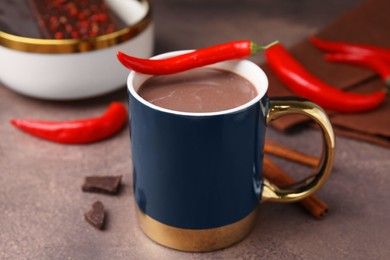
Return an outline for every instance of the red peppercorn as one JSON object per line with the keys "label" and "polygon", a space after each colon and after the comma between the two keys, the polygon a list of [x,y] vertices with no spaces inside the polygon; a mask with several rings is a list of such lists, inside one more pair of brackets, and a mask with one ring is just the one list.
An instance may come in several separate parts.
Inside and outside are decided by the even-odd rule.
{"label": "red peppercorn", "polygon": [[100,13],[96,15],[98,20],[98,21],[103,22],[107,21],[108,18],[106,14],[102,13]]}
{"label": "red peppercorn", "polygon": [[55,35],[55,39],[63,39],[64,37],[63,33],[59,32],[56,32]]}
{"label": "red peppercorn", "polygon": [[81,20],[85,20],[87,17],[85,13],[81,12],[78,14],[78,19]]}
{"label": "red peppercorn", "polygon": [[58,18],[55,16],[50,16],[49,21],[51,24],[58,23]]}
{"label": "red peppercorn", "polygon": [[78,32],[77,31],[73,31],[70,33],[72,38],[75,39],[81,38],[80,37],[80,36]]}
{"label": "red peppercorn", "polygon": [[79,23],[79,27],[82,29],[84,29],[88,28],[89,24],[88,21],[82,21]]}
{"label": "red peppercorn", "polygon": [[67,1],[65,0],[57,0],[54,2],[54,6],[59,7],[65,3]]}
{"label": "red peppercorn", "polygon": [[92,32],[97,33],[99,31],[99,27],[97,23],[95,22],[91,24],[91,28]]}
{"label": "red peppercorn", "polygon": [[[121,19],[113,20],[115,13],[111,17],[111,12],[106,4],[104,4],[104,0],[90,1],[92,0],[40,0],[43,2],[39,5],[35,4],[39,12],[39,21],[42,21],[40,25],[42,33],[45,38],[76,38],[77,36],[80,38],[86,38],[113,32],[118,30],[116,22]],[[124,26],[121,22],[117,22],[122,26]],[[54,35],[58,32],[63,33],[61,34]],[[34,0],[30,2],[35,2]]]}
{"label": "red peppercorn", "polygon": [[84,10],[83,11],[83,12],[87,17],[91,15],[91,11],[87,9],[86,9]]}
{"label": "red peppercorn", "polygon": [[71,33],[73,29],[72,25],[68,24],[66,24],[65,27],[66,32],[70,33],[70,31]]}
{"label": "red peppercorn", "polygon": [[72,17],[76,17],[79,13],[78,9],[75,7],[71,7],[73,8],[70,8],[69,12]]}
{"label": "red peppercorn", "polygon": [[50,25],[49,30],[53,32],[57,30],[58,27],[56,26]]}
{"label": "red peppercorn", "polygon": [[59,21],[62,25],[63,24],[67,23],[67,18],[65,16],[61,16],[60,18],[59,16]]}

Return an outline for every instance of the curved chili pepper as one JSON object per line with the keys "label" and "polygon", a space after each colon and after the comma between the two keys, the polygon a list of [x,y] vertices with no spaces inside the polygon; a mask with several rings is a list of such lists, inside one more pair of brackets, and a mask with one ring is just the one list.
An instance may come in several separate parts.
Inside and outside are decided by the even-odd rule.
{"label": "curved chili pepper", "polygon": [[324,51],[332,52],[336,52],[353,53],[364,55],[371,55],[385,60],[390,61],[390,49],[370,45],[358,44],[349,43],[337,41],[327,41],[314,36],[313,35],[310,39],[313,44],[320,49]]}
{"label": "curved chili pepper", "polygon": [[390,85],[390,64],[374,56],[370,55],[363,55],[351,53],[331,53],[329,54],[325,54],[324,58],[326,61],[339,62],[347,63],[351,64],[364,66],[369,68],[377,72],[386,83],[388,85]]}
{"label": "curved chili pepper", "polygon": [[119,51],[117,53],[118,60],[126,67],[137,72],[147,74],[158,75],[171,74],[211,64],[222,61],[241,58],[255,54],[277,43],[276,41],[266,46],[260,46],[249,40],[238,40],[240,41],[235,41],[212,46],[200,49],[187,53],[173,57],[159,60],[149,59],[142,59],[127,55]]}
{"label": "curved chili pepper", "polygon": [[360,112],[373,109],[379,106],[386,99],[386,93],[383,91],[378,91],[374,93],[368,94],[351,93],[345,92],[326,83],[316,77],[309,72],[296,60],[288,52],[281,44],[277,44],[266,50],[265,55],[268,63],[271,68],[283,83],[297,95],[311,100],[321,106],[328,109],[341,112]]}
{"label": "curved chili pepper", "polygon": [[104,114],[98,117],[66,121],[49,121],[26,119],[15,119],[11,120],[11,123],[18,128],[30,134],[40,138],[55,142],[67,144],[81,144],[99,141],[109,137],[118,132],[124,125],[127,120],[127,110],[120,102],[112,102]]}

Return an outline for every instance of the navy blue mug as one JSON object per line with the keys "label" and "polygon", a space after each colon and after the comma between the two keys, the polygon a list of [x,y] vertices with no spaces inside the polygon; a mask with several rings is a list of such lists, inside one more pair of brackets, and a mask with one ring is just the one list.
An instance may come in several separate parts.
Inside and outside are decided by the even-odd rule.
{"label": "navy blue mug", "polygon": [[[331,125],[324,111],[314,103],[295,98],[273,100],[266,97],[268,81],[263,71],[255,64],[247,60],[233,60],[210,65],[212,67],[231,71],[242,76],[251,82],[259,94],[249,102],[237,108],[211,113],[197,113],[173,111],[156,106],[142,99],[137,92],[143,82],[152,75],[131,72],[128,79],[130,130],[133,167],[133,184],[139,224],[144,233],[153,240],[165,246],[181,250],[194,252],[215,250],[229,246],[241,240],[250,233],[255,223],[259,203],[267,200],[281,202],[297,201],[310,195],[323,185],[332,168],[334,153],[334,137]],[[290,113],[304,114],[315,120],[322,130],[324,142],[322,158],[316,170],[316,174],[291,187],[278,187],[262,177],[263,151],[266,127],[274,119]],[[179,54],[184,52],[173,52],[155,57],[163,58]]]}

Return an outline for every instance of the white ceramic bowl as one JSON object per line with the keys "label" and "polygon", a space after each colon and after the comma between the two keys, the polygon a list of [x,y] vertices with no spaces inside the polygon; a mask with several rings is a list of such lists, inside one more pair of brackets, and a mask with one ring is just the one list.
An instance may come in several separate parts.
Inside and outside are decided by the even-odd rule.
{"label": "white ceramic bowl", "polygon": [[0,31],[0,80],[2,84],[20,93],[37,98],[57,100],[69,100],[86,98],[101,95],[126,86],[126,79],[129,71],[120,64],[116,57],[116,52],[120,51],[138,57],[150,57],[153,52],[154,33],[151,15],[151,5],[149,0],[106,0],[107,4],[129,25],[125,28],[112,33],[84,40],[65,39],[61,40],[37,39],[17,36]]}

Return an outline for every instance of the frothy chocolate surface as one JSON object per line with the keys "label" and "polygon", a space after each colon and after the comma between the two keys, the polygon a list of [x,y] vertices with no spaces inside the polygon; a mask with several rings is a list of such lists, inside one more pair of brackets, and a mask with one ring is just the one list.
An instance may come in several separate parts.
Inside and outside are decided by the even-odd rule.
{"label": "frothy chocolate surface", "polygon": [[175,74],[159,76],[155,76],[147,80],[140,88],[138,92],[141,97],[152,104],[168,109],[185,112],[213,112],[231,109],[242,105],[248,102],[258,95],[256,89],[247,79],[232,72],[218,69],[208,68],[198,68]]}

